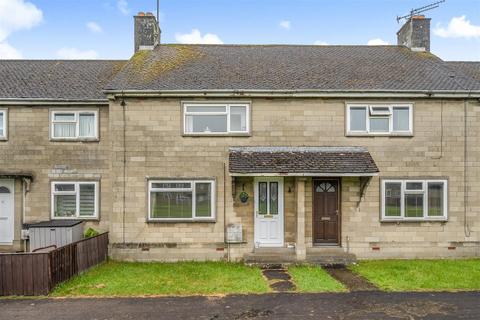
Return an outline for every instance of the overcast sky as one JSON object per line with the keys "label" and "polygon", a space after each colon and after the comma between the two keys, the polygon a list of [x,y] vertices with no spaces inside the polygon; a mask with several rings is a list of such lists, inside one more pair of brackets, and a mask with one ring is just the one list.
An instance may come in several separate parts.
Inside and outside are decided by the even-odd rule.
{"label": "overcast sky", "polygon": [[[411,8],[419,7],[431,3],[424,0],[239,0],[161,0],[161,13],[162,43],[288,44],[315,44],[319,45],[334,44],[396,44],[396,33],[401,25],[396,22],[395,16],[408,13]],[[156,11],[156,0],[0,0],[0,58],[51,59],[127,59],[133,54],[133,15],[140,11]],[[448,0],[437,8],[425,14],[432,19],[432,35],[431,44],[432,52],[446,60],[471,60],[480,61],[480,0]]]}

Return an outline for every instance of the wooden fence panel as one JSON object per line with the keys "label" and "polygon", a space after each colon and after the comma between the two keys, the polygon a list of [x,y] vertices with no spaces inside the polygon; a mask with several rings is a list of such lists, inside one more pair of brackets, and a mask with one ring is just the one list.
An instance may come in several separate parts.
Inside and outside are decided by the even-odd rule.
{"label": "wooden fence panel", "polygon": [[0,254],[0,296],[21,295],[29,296],[34,295],[46,295],[58,284],[69,279],[77,274],[90,268],[106,260],[108,256],[108,232],[94,237],[85,239],[59,248],[47,253]]}

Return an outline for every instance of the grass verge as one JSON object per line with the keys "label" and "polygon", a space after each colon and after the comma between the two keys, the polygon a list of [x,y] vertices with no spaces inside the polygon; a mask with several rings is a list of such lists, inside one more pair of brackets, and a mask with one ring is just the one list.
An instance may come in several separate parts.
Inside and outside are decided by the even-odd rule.
{"label": "grass verge", "polygon": [[297,266],[293,266],[288,269],[293,281],[296,285],[298,292],[346,292],[347,290],[341,283],[334,279],[325,271],[320,267],[316,266],[302,265]]}
{"label": "grass verge", "polygon": [[109,261],[92,269],[85,273],[59,285],[50,295],[56,297],[65,296],[69,297],[78,296],[143,296],[166,295],[208,295],[236,293],[240,294],[255,293],[265,293],[269,291],[268,285],[262,277],[260,269],[238,264],[219,262],[190,262],[168,263],[146,263]]}
{"label": "grass verge", "polygon": [[389,291],[449,291],[480,290],[480,259],[470,259],[468,260],[388,260],[362,261],[357,265],[349,267],[352,271],[366,278],[380,288]]}

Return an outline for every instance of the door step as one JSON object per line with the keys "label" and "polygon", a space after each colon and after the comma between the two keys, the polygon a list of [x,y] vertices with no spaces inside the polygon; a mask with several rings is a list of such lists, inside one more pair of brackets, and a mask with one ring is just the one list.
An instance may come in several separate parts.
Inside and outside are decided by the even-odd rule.
{"label": "door step", "polygon": [[357,260],[355,255],[344,251],[343,248],[336,246],[338,247],[315,247],[307,249],[307,262],[322,266],[336,267],[340,267],[350,265],[356,263]]}
{"label": "door step", "polygon": [[251,265],[255,265],[270,269],[272,268],[281,267],[297,262],[295,253],[295,249],[287,248],[256,248],[253,253],[248,253],[244,255],[244,263]]}

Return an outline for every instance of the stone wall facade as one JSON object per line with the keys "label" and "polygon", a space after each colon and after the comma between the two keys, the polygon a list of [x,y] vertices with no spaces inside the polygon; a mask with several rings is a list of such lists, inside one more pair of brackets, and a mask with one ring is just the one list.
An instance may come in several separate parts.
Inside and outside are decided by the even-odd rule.
{"label": "stone wall facade", "polygon": [[[100,180],[100,220],[88,223],[97,229],[110,232],[112,258],[131,260],[195,260],[238,259],[254,249],[253,177],[237,177],[234,182],[228,171],[228,148],[232,146],[363,146],[369,149],[381,173],[370,181],[363,198],[360,197],[360,179],[356,177],[341,177],[341,247],[359,258],[417,258],[478,256],[480,252],[480,171],[479,164],[480,103],[476,101],[425,99],[394,100],[399,103],[413,103],[414,133],[412,137],[350,137],[345,134],[345,104],[351,102],[365,102],[361,99],[276,99],[257,98],[242,100],[251,103],[251,136],[194,137],[182,135],[182,98],[126,98],[124,108],[118,100],[111,100],[109,106],[98,105],[100,124],[100,140],[91,142],[59,142],[49,140],[49,106],[7,106],[9,114],[9,140],[0,142],[1,172],[31,172],[35,178],[25,199],[25,221],[21,221],[22,203],[22,183],[17,178],[15,207],[16,220],[15,249],[21,248],[20,235],[21,223],[48,220],[50,216],[50,181],[55,180]],[[380,222],[380,178],[420,178],[442,177],[448,180],[448,222]],[[207,178],[215,180],[216,213],[215,222],[148,222],[148,181],[155,178]],[[304,222],[304,246],[312,248],[312,176],[300,181],[294,177],[284,177],[285,246],[299,246],[299,220]],[[225,245],[225,225],[239,223],[243,225],[243,243]],[[239,200],[240,191],[246,191],[250,196],[246,204]],[[370,100],[371,103],[387,103],[391,100]],[[305,212],[300,217],[296,214],[300,207]],[[71,109],[93,108],[80,105]]]}
{"label": "stone wall facade", "polygon": [[[111,242],[120,244],[114,249],[114,255],[121,256],[125,250],[134,250],[137,259],[182,259],[197,258],[202,251],[205,257],[220,256],[236,259],[254,249],[253,220],[253,178],[239,178],[233,183],[228,171],[228,148],[232,146],[363,146],[368,148],[380,170],[380,175],[372,179],[360,200],[360,178],[342,177],[341,211],[342,215],[341,247],[361,258],[394,258],[468,256],[479,255],[480,214],[478,152],[479,117],[480,105],[476,100],[466,102],[468,120],[464,122],[464,100],[396,100],[397,103],[413,103],[414,121],[414,134],[410,137],[348,137],[345,133],[345,103],[364,101],[358,98],[354,101],[339,99],[258,99],[246,100],[251,103],[251,136],[196,137],[184,136],[182,130],[182,99],[166,98],[127,98],[124,112],[119,101],[112,101],[110,108],[112,147],[113,210],[111,217]],[[216,180],[216,223],[152,223],[147,221],[148,177],[179,178],[209,177]],[[428,178],[437,177],[448,178],[448,222],[380,222],[380,179],[386,177]],[[296,192],[288,193],[288,187],[296,183],[293,177],[285,177],[285,245],[295,244],[297,227]],[[305,180],[305,245],[312,247],[312,177]],[[224,226],[232,223],[242,223],[245,243],[224,245]],[[246,204],[239,202],[238,195],[243,190],[252,195]],[[386,103],[390,100],[368,100],[372,103]],[[465,152],[465,123],[467,131],[467,152]],[[188,253],[192,247],[198,248],[193,256]],[[136,249],[130,247],[140,243],[144,247]],[[468,183],[465,197],[464,179]],[[126,197],[123,203],[124,181]],[[124,168],[127,177],[123,181]],[[125,128],[125,142],[122,136]],[[166,248],[156,248],[159,244]]]}

